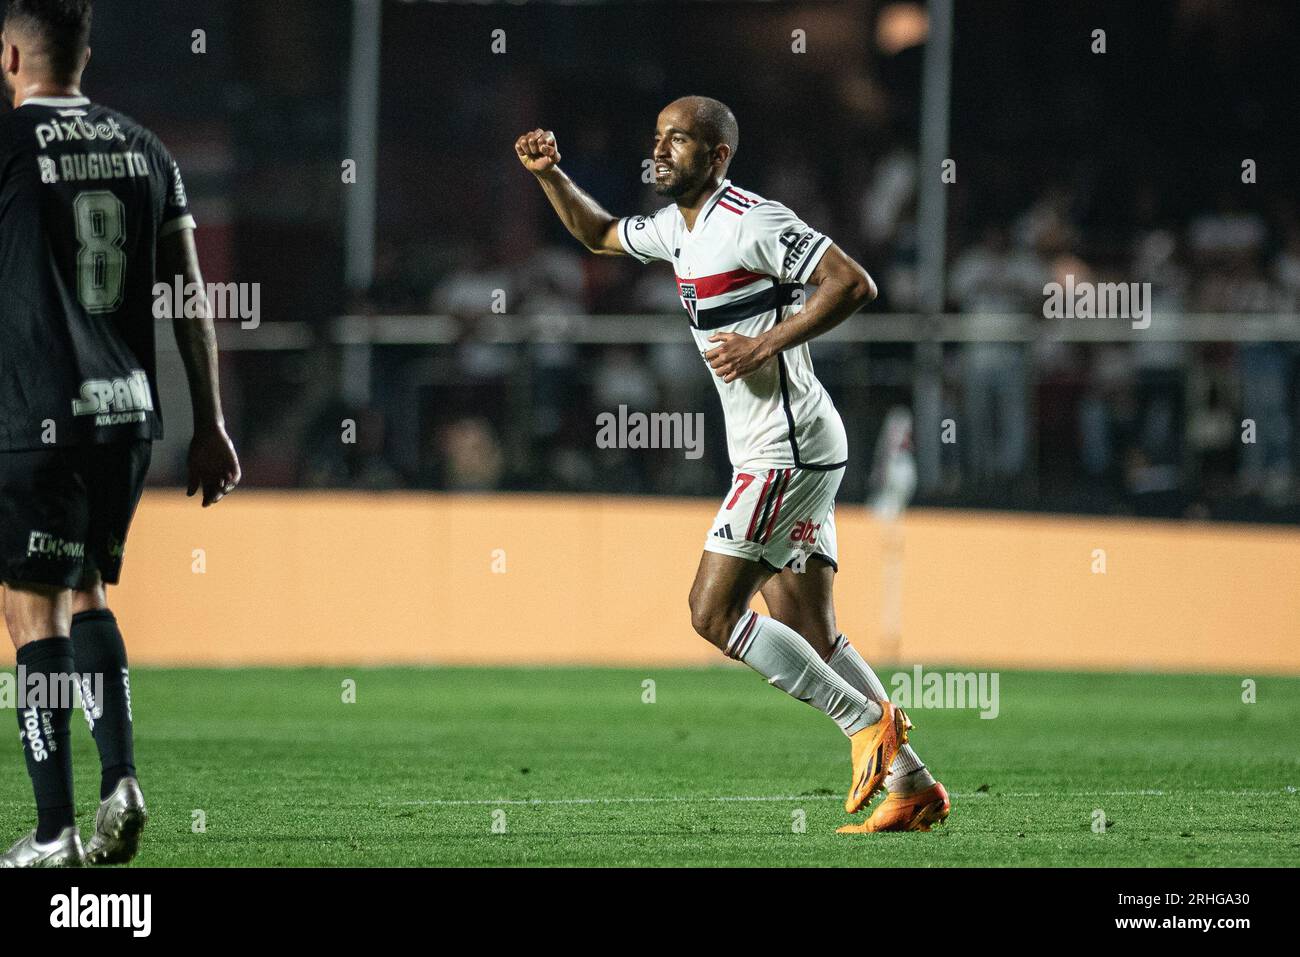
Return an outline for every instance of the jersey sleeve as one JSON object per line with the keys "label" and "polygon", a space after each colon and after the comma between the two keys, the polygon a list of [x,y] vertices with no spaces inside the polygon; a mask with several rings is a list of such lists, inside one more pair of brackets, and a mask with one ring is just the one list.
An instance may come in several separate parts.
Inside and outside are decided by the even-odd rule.
{"label": "jersey sleeve", "polygon": [[189,208],[187,193],[179,166],[166,149],[158,145],[162,168],[166,181],[166,191],[158,235],[160,239],[180,230],[196,228],[196,223]]}
{"label": "jersey sleeve", "polygon": [[647,263],[658,260],[672,262],[673,253],[660,214],[627,217],[619,220],[618,233],[621,244],[626,252],[643,263]]}
{"label": "jersey sleeve", "polygon": [[776,278],[781,283],[806,283],[831,244],[830,239],[806,224],[784,205],[774,202],[765,202],[744,213],[739,231],[739,256],[742,267]]}

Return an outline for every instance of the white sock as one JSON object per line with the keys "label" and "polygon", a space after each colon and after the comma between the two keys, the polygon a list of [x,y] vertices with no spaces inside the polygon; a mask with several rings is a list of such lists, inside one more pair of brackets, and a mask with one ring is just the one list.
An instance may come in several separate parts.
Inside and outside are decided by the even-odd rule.
{"label": "white sock", "polygon": [[883,710],[841,677],[823,660],[802,636],[774,619],[749,611],[742,617],[733,630],[725,651],[728,656],[742,661],[766,678],[770,684],[824,712],[834,720],[846,735],[851,735],[879,721]]}
{"label": "white sock", "polygon": [[[841,634],[838,638],[828,664],[843,679],[870,700],[880,702],[888,700],[884,687],[869,665]],[[885,789],[905,794],[926,788],[936,782],[910,745],[903,745],[891,765],[885,781]]]}

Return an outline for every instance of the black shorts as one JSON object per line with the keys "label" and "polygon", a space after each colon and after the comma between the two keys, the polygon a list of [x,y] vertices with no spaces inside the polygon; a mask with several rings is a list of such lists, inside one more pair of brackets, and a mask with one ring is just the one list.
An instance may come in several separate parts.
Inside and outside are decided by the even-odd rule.
{"label": "black shorts", "polygon": [[137,440],[110,444],[61,447],[32,451],[0,451],[0,582],[78,588],[92,585],[96,576],[106,584],[118,583],[127,534],[140,498],[152,453],[151,440]]}

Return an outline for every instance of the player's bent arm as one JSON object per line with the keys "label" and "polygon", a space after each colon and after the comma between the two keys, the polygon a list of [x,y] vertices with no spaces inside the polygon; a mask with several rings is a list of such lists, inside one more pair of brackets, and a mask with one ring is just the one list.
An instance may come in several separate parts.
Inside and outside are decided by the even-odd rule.
{"label": "player's bent arm", "polygon": [[[226,432],[219,390],[218,353],[211,306],[204,291],[198,297],[198,315],[193,317],[179,316],[173,318],[173,330],[184,367],[190,391],[194,423],[194,435],[189,454],[189,495],[202,488],[204,507],[214,504],[239,483],[241,472],[236,452]],[[181,276],[185,289],[205,290],[192,228],[184,228],[159,238],[157,253],[157,273],[169,282]]]}
{"label": "player's bent arm", "polygon": [[875,299],[878,293],[876,284],[864,268],[848,256],[836,245],[831,245],[808,280],[817,287],[802,310],[788,320],[778,323],[761,337],[765,353],[770,356],[807,342],[834,328],[867,303]]}
{"label": "player's bent arm", "polygon": [[561,157],[554,133],[539,128],[522,135],[516,140],[515,151],[522,165],[536,177],[557,214],[570,233],[592,252],[607,255],[626,254],[618,236],[618,219],[610,214],[593,198],[574,183],[559,167]]}
{"label": "player's bent arm", "polygon": [[626,255],[618,234],[618,219],[607,211],[559,168],[554,166],[546,171],[534,174],[559,217],[570,233],[590,251],[599,255]]}

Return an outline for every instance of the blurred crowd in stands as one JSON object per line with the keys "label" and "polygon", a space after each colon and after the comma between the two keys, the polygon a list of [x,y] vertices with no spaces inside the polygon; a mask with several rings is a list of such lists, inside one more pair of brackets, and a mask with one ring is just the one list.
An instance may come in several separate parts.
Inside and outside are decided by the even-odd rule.
{"label": "blurred crowd in stands", "polygon": [[[919,4],[851,2],[835,4],[705,4],[562,7],[511,9],[511,35],[550,40],[514,44],[506,71],[474,45],[504,16],[500,7],[386,4],[375,274],[370,289],[324,298],[312,321],[317,345],[299,354],[226,356],[249,485],[718,495],[728,476],[720,404],[692,342],[669,266],[587,254],[566,234],[509,148],[520,131],[541,124],[557,130],[567,171],[618,215],[663,206],[639,177],[656,109],[681,92],[705,92],[729,101],[739,117],[742,142],[730,175],[738,185],[784,203],[866,265],[882,289],[868,316],[909,315],[919,311],[917,201],[923,11]],[[1270,0],[1246,14],[1217,0],[1086,5],[958,4],[951,127],[946,312],[1043,318],[1047,282],[1150,283],[1155,315],[1300,316],[1300,203],[1286,163],[1295,163],[1296,6]],[[942,415],[958,428],[921,500],[934,504],[1300,521],[1300,342],[1169,341],[1137,332],[1121,342],[953,342],[942,347]],[[813,361],[848,425],[852,454],[841,496],[865,501],[876,437],[890,408],[912,405],[919,350],[909,342],[815,342]],[[659,315],[679,339],[612,345],[489,342],[482,330],[515,317]],[[707,454],[597,448],[596,415],[619,409],[705,414]],[[454,316],[460,338],[440,345],[375,345],[362,360],[330,340],[329,319],[340,314]],[[298,256],[304,300],[341,272],[336,257]],[[312,209],[323,238],[342,236],[327,186],[338,165],[329,159]],[[412,71],[432,30],[446,39],[435,68]],[[239,252],[266,229],[251,209],[242,214]],[[794,27],[808,33],[809,55],[785,55]],[[315,8],[293,0],[285,8],[307,24]],[[1095,53],[1096,26],[1107,29],[1109,50]],[[728,36],[728,57],[715,56],[716,36]]]}
{"label": "blurred crowd in stands", "polygon": [[[726,470],[720,411],[704,366],[691,343],[670,269],[588,256],[575,242],[559,241],[512,262],[507,249],[470,248],[441,275],[403,271],[401,254],[388,249],[366,308],[376,313],[449,315],[463,322],[464,341],[437,347],[376,347],[373,403],[355,410],[331,401],[307,430],[314,437],[290,482],[310,486],[556,490],[715,495]],[[942,479],[933,501],[1209,516],[1218,502],[1249,500],[1283,510],[1296,504],[1297,445],[1293,427],[1300,418],[1297,342],[1208,343],[1165,341],[1136,332],[1125,343],[978,342],[947,345],[944,357],[944,416],[958,423],[958,440],[943,447]],[[1043,315],[1045,283],[1150,282],[1155,315],[1296,315],[1300,307],[1300,225],[1293,209],[1276,215],[1240,207],[1229,190],[1218,205],[1179,223],[1150,219],[1123,240],[1128,256],[1092,255],[1076,221],[1070,193],[1053,190],[1007,219],[981,223],[949,259],[948,310],[974,316]],[[915,157],[901,150],[881,159],[853,203],[854,222],[838,223],[818,198],[776,182],[743,185],[787,203],[859,256],[877,277],[883,294],[870,313],[915,313]],[[815,363],[849,425],[855,455],[845,492],[865,498],[868,458],[889,405],[910,403],[913,345],[821,342],[814,345]],[[597,346],[563,343],[493,344],[474,336],[497,300],[506,303],[506,315],[560,317],[607,313],[659,315],[662,323],[680,325],[680,343]],[[597,449],[595,416],[623,405],[633,410],[705,412],[710,454],[698,462],[679,453]],[[338,422],[359,421],[356,444],[338,442]],[[1143,196],[1113,198],[1113,202],[1142,205]],[[648,195],[645,209],[663,202]]]}
{"label": "blurred crowd in stands", "polygon": [[[508,243],[467,248],[440,273],[409,267],[401,251],[386,248],[367,311],[454,316],[464,322],[465,340],[451,347],[380,347],[382,369],[365,441],[349,447],[331,439],[315,446],[294,481],[304,484],[463,489],[597,490],[632,493],[715,494],[725,470],[719,406],[690,339],[670,269],[588,256],[576,242],[559,240],[512,259]],[[1135,332],[1127,343],[979,342],[945,346],[944,415],[959,424],[958,441],[944,446],[943,479],[931,499],[1212,516],[1215,503],[1252,498],[1278,509],[1296,505],[1296,421],[1300,419],[1298,343],[1172,343]],[[1154,188],[1107,200],[1138,210],[1136,228],[1101,251],[1084,239],[1070,191],[1049,190],[1009,218],[972,224],[949,260],[948,310],[974,316],[1043,315],[1045,282],[1149,282],[1156,315],[1296,315],[1300,308],[1300,226],[1295,209],[1248,209],[1227,189],[1216,205],[1178,222],[1161,217]],[[918,310],[915,244],[916,157],[902,149],[880,158],[846,222],[799,182],[745,178],[742,185],[790,205],[858,256],[878,278],[882,296],[870,313],[913,313]],[[914,346],[824,342],[814,345],[815,365],[848,421],[856,454],[845,489],[865,495],[867,457],[889,404],[909,404]],[[506,303],[506,316],[576,316],[647,312],[681,326],[681,342],[631,346],[501,345],[477,341],[472,331],[496,302]],[[621,406],[644,411],[703,411],[710,426],[710,455],[697,463],[670,452],[600,450],[595,445],[595,415]],[[381,422],[395,419],[403,430],[419,424],[420,443],[383,442]],[[664,203],[647,193],[643,210]]]}

